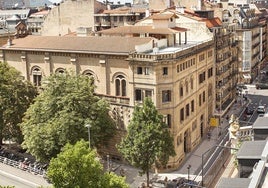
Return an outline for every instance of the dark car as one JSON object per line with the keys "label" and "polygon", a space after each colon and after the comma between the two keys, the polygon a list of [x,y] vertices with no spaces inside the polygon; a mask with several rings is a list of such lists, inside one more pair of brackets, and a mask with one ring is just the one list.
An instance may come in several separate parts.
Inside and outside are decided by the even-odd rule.
{"label": "dark car", "polygon": [[266,83],[257,83],[256,85],[256,89],[268,89],[268,84]]}
{"label": "dark car", "polygon": [[245,113],[248,115],[252,115],[254,113],[254,109],[250,107],[246,107]]}

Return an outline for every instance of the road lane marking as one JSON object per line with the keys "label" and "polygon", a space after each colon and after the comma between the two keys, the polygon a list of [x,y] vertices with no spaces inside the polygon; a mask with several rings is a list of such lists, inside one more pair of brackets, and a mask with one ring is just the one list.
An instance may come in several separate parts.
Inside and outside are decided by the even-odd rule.
{"label": "road lane marking", "polygon": [[3,175],[9,176],[15,179],[19,179],[17,180],[22,181],[28,184],[30,184],[37,187],[40,187],[42,185],[36,184],[25,179],[19,177],[11,174],[3,171],[1,170],[0,169],[0,173],[5,174]]}

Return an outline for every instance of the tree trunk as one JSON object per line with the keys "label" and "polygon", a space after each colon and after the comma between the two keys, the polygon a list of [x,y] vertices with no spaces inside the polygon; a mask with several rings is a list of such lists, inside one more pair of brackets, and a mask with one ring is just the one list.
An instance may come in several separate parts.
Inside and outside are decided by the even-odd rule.
{"label": "tree trunk", "polygon": [[147,187],[149,188],[149,171],[148,169],[146,173],[147,181]]}

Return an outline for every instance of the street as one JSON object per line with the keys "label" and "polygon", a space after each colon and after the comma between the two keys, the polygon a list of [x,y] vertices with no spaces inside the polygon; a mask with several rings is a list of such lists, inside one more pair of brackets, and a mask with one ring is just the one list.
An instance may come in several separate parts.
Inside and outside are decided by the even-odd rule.
{"label": "street", "polygon": [[248,108],[253,109],[253,114],[251,115],[247,115],[245,112],[245,111],[239,116],[240,126],[246,126],[251,125],[255,122],[259,115],[259,113],[257,113],[257,108],[260,104],[261,105],[265,106],[267,113],[268,101],[268,89],[262,89],[260,90],[256,89],[255,85],[246,85],[248,88],[248,94],[246,95],[249,101]]}
{"label": "street", "polygon": [[0,185],[5,186],[14,186],[17,188],[36,188],[41,186],[45,186],[44,187],[51,185],[47,183],[45,179],[40,176],[35,175],[25,171],[9,166],[2,163],[0,163]]}

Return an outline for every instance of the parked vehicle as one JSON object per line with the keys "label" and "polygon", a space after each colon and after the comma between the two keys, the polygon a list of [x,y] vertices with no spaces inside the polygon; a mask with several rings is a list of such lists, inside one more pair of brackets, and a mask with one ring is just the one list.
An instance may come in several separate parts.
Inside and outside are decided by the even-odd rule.
{"label": "parked vehicle", "polygon": [[268,83],[257,83],[256,85],[256,89],[268,89]]}
{"label": "parked vehicle", "polygon": [[258,106],[257,111],[257,113],[265,113],[266,111],[265,106]]}
{"label": "parked vehicle", "polygon": [[254,109],[250,107],[246,107],[245,113],[248,115],[252,115],[254,113]]}

